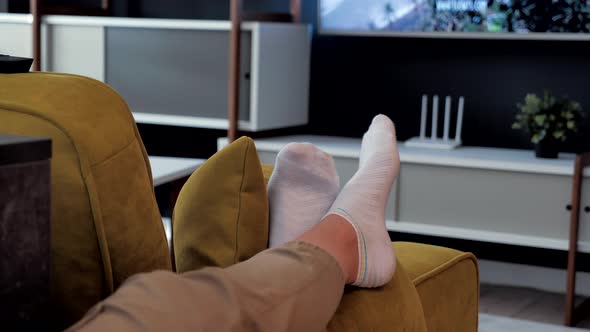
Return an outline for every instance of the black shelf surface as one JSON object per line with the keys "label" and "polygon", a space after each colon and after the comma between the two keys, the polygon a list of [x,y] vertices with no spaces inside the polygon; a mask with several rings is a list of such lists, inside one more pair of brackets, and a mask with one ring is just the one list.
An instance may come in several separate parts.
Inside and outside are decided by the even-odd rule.
{"label": "black shelf surface", "polygon": [[28,58],[18,57],[0,54],[0,73],[9,74],[20,73],[24,73],[29,72],[31,66],[34,59]]}
{"label": "black shelf surface", "polygon": [[51,142],[50,138],[21,136],[4,134],[0,133],[0,165],[29,162],[44,160],[51,158]]}

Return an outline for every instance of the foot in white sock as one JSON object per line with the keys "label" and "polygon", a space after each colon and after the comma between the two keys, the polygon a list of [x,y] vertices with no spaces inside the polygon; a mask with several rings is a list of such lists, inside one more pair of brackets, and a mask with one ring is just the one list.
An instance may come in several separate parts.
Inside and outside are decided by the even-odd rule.
{"label": "foot in white sock", "polygon": [[399,173],[400,164],[394,125],[390,119],[383,115],[379,115],[374,118],[370,127],[363,137],[360,158],[359,169],[342,190],[336,199],[328,214],[336,214],[350,222],[356,231],[358,247],[358,271],[353,285],[364,287],[378,287],[388,282],[393,276],[395,269],[395,257],[392,245],[385,226],[385,211],[388,197],[395,179]]}
{"label": "foot in white sock", "polygon": [[332,157],[311,144],[307,143],[290,143],[281,150],[277,156],[274,170],[267,187],[270,210],[270,224],[269,247],[273,248],[295,239],[320,222],[334,201],[339,191],[339,180]]}

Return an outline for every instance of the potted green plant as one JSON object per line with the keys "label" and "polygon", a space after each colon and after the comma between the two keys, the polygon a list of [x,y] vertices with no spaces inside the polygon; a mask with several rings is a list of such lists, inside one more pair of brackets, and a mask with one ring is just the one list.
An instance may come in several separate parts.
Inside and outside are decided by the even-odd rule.
{"label": "potted green plant", "polygon": [[560,98],[556,97],[546,90],[542,99],[534,94],[527,94],[523,102],[517,104],[518,110],[515,121],[512,126],[513,129],[522,129],[529,133],[531,142],[535,144],[535,151],[536,157],[543,158],[557,158],[559,150],[560,144],[578,132],[583,115],[581,104],[566,98]]}

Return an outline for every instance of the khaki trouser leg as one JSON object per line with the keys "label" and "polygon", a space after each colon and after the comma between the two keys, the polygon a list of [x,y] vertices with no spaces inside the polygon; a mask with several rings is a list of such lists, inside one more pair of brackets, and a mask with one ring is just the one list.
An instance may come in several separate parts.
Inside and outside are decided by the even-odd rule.
{"label": "khaki trouser leg", "polygon": [[323,331],[336,310],[342,295],[345,282],[344,276],[335,259],[322,250],[306,243],[294,242],[283,247],[264,251],[249,260],[224,269],[218,268],[208,268],[180,275],[163,271],[142,274],[132,277],[111,296],[91,309],[82,320],[67,331],[261,331]]}

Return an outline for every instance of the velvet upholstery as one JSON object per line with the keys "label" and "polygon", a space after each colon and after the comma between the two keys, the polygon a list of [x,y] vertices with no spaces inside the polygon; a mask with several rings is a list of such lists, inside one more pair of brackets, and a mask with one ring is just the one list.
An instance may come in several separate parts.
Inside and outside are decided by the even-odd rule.
{"label": "velvet upholstery", "polygon": [[242,137],[215,154],[199,167],[191,176],[181,190],[175,206],[173,220],[173,237],[177,272],[185,272],[208,266],[226,267],[245,260],[267,248],[268,230],[268,202],[263,174],[254,143],[249,137]]}
{"label": "velvet upholstery", "polygon": [[409,331],[418,332],[427,331],[426,323],[420,297],[407,274],[402,264],[398,261],[393,279],[387,284],[379,288],[370,289],[347,286],[338,309],[328,326],[328,331]]}
{"label": "velvet upholstery", "polygon": [[420,296],[429,331],[454,331],[458,332],[477,331],[478,325],[479,281],[479,272],[476,257],[469,253],[465,253],[452,249],[435,246],[414,243],[398,242],[394,246],[399,261],[406,269]]}
{"label": "velvet upholstery", "polygon": [[149,161],[129,108],[120,96],[105,84],[88,78],[73,75],[42,73],[0,74],[0,132],[33,136],[51,137],[53,152],[51,164],[51,301],[53,328],[62,329],[79,319],[93,305],[110,294],[128,277],[139,272],[171,268],[166,239],[154,195]]}
{"label": "velvet upholstery", "polygon": [[262,170],[264,178],[265,186],[267,185],[269,181],[273,171],[273,165],[265,164],[262,165]]}

